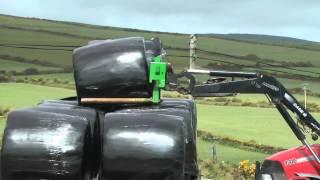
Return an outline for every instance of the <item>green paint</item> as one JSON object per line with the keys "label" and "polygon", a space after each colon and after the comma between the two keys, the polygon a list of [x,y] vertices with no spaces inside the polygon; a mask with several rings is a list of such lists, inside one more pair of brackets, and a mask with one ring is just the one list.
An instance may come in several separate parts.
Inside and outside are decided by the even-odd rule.
{"label": "green paint", "polygon": [[163,62],[162,61],[161,56],[158,56],[154,58],[150,65],[149,83],[152,83],[153,85],[153,89],[152,102],[154,103],[158,103],[160,102],[161,94],[161,89],[163,89],[165,87],[166,83],[167,65],[167,63]]}

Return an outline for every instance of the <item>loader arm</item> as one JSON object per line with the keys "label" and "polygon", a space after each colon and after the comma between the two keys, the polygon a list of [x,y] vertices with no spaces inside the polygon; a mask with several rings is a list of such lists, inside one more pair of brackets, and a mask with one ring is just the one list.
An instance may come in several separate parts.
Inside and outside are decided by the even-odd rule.
{"label": "loader arm", "polygon": [[[306,139],[305,135],[291,116],[286,109],[288,109],[297,115],[299,122],[308,127],[318,136],[320,136],[320,124],[295,98],[276,78],[270,76],[257,73],[245,72],[214,71],[200,70],[189,70],[184,73],[187,78],[191,79],[189,87],[185,92],[186,92],[194,97],[214,97],[218,94],[234,94],[238,93],[255,94],[266,94],[270,99],[280,113],[283,117],[295,135],[312,153],[315,159],[320,163],[318,156],[314,153]],[[245,78],[247,79],[234,81],[224,82],[208,82],[203,84],[197,85],[194,77],[189,75],[199,74],[205,74],[210,76],[219,77]]]}

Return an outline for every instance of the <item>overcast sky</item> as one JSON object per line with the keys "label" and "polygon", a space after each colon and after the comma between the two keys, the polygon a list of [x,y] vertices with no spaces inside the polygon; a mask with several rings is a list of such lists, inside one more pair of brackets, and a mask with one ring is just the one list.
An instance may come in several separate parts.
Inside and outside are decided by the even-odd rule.
{"label": "overcast sky", "polygon": [[101,25],[141,29],[170,32],[189,33],[245,33],[264,34],[286,36],[316,41],[320,41],[320,0],[108,0],[20,0],[0,0],[0,13],[19,16],[34,17],[67,21],[73,21]]}

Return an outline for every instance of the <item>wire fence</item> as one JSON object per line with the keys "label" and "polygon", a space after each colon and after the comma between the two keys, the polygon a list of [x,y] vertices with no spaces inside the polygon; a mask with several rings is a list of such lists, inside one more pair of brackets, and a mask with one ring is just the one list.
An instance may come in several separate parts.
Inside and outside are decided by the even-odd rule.
{"label": "wire fence", "polygon": [[[283,64],[279,61],[273,61],[274,64],[262,61],[263,60],[255,60],[249,59],[243,56],[237,56],[223,53],[219,52],[206,50],[198,48],[196,48],[197,56],[197,62],[206,61],[218,62],[226,65],[230,65],[239,67],[244,68],[250,68],[254,70],[261,71],[266,71],[280,73],[284,73],[288,75],[297,76],[303,76],[307,78],[316,78],[313,76],[303,74],[293,73],[292,71],[303,73],[311,74],[320,77],[320,73],[304,69],[300,69],[293,67],[289,67]],[[12,43],[1,43],[0,47],[15,48],[19,49],[51,51],[63,51],[72,52],[76,48],[83,46],[81,45],[74,45],[76,44],[71,45],[51,44],[36,44],[28,43],[30,44]],[[166,57],[178,58],[175,60],[179,61],[181,60],[188,62],[190,57],[189,55],[173,54],[169,53]],[[189,53],[189,49],[187,48],[172,46],[165,46],[164,48],[167,50],[179,51],[180,52]],[[248,63],[244,64],[232,62],[231,60],[224,60],[222,57],[235,59],[243,61]],[[216,57],[219,56],[219,58]],[[259,64],[259,66],[256,65]]]}

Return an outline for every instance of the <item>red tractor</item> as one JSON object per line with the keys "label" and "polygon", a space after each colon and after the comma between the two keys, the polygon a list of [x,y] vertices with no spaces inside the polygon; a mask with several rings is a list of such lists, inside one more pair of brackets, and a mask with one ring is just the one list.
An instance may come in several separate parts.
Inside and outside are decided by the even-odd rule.
{"label": "red tractor", "polygon": [[[282,84],[273,77],[257,73],[240,72],[220,71],[196,70],[189,70],[177,76],[179,77],[184,76],[190,79],[190,84],[188,88],[182,88],[179,92],[186,94],[190,94],[194,97],[211,97],[216,95],[214,94],[231,94],[240,93],[261,94],[265,94],[275,106],[282,116],[297,138],[302,142],[303,146],[291,149],[277,153],[267,158],[260,168],[260,163],[257,163],[256,179],[259,180],[306,179],[320,179],[320,159],[319,161],[320,148],[319,144],[310,145],[306,138],[305,133],[310,133],[313,140],[316,141],[320,133],[320,124],[313,117],[286,89]],[[224,78],[209,79],[206,84],[198,84],[192,74],[206,74],[215,77],[224,77]],[[245,78],[242,80],[226,82],[222,81],[225,77],[240,78]],[[293,112],[297,117],[298,122],[296,123],[288,112],[287,109]],[[303,126],[303,128],[299,126],[299,124]]]}
{"label": "red tractor", "polygon": [[[161,98],[161,88],[197,97],[210,97],[240,93],[253,93],[266,94],[278,110],[297,138],[302,142],[303,146],[278,153],[268,158],[257,168],[256,179],[263,180],[292,179],[320,179],[319,158],[320,148],[318,144],[310,145],[306,139],[305,129],[310,129],[312,139],[316,141],[320,133],[320,125],[283,86],[279,81],[272,77],[257,73],[201,70],[191,69],[175,74],[169,64],[162,61],[163,57],[161,42],[157,39],[147,40],[140,38],[125,38],[115,40],[95,41],[74,51],[73,60],[77,97],[66,98],[62,100],[47,100],[34,107],[14,111],[9,114],[1,151],[1,176],[2,180],[142,180],[195,180],[199,178],[196,148],[196,135],[197,121],[196,108],[194,100]],[[196,79],[197,74],[208,75],[208,81],[200,84]],[[180,77],[189,79],[187,87],[179,83]],[[293,119],[287,109],[298,115],[298,124]],[[227,81],[226,78],[243,78],[236,81]],[[305,128],[299,128],[302,124]]]}

